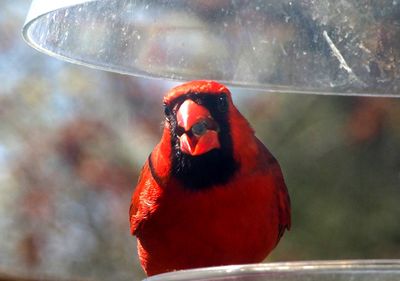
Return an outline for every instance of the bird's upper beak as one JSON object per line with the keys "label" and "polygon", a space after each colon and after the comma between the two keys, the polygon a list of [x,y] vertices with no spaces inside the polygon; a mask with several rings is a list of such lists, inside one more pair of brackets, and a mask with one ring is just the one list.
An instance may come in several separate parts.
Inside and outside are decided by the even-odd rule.
{"label": "bird's upper beak", "polygon": [[187,99],[182,103],[177,112],[177,125],[183,129],[183,133],[179,137],[181,152],[194,156],[203,154],[213,149],[220,148],[220,144],[218,136],[219,128],[207,108],[194,102],[193,100]]}

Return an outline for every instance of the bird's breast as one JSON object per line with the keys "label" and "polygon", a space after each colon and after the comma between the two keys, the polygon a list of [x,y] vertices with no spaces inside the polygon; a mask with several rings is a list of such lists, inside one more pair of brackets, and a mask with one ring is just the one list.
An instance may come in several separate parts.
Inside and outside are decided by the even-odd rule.
{"label": "bird's breast", "polygon": [[165,191],[158,201],[158,205],[154,213],[146,221],[142,232],[138,237],[141,255],[148,260],[148,271],[160,271],[217,265],[261,262],[276,244],[278,235],[278,209],[273,177],[267,174],[250,176],[239,176],[226,185],[214,187],[206,190],[196,191],[184,189],[178,183],[174,182],[165,187]]}

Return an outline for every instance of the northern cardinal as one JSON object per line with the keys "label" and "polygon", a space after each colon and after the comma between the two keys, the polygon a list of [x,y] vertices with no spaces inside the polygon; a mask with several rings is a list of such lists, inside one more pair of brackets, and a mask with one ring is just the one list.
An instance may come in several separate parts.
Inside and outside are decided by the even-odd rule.
{"label": "northern cardinal", "polygon": [[249,124],[233,104],[230,92],[225,86],[213,81],[192,81],[173,88],[164,98],[165,120],[162,138],[145,163],[132,198],[130,210],[130,225],[132,234],[136,236],[139,258],[147,276],[175,270],[222,265],[261,262],[278,243],[285,230],[290,228],[290,200],[280,167],[277,161],[262,143],[258,140]]}

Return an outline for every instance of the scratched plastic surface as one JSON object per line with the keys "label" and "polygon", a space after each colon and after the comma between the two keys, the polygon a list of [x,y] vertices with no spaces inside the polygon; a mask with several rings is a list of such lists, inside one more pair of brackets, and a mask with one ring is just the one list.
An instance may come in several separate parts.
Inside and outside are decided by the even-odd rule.
{"label": "scratched plastic surface", "polygon": [[247,1],[235,0],[204,0],[182,1],[148,0],[99,0],[95,1],[71,0],[34,0],[23,31],[25,39],[34,47],[49,54],[77,63],[112,71],[135,75],[181,80],[200,79],[215,79],[233,85],[273,92],[309,93],[356,95],[400,96],[400,1],[388,0],[371,1],[331,0],[312,1],[258,0]]}
{"label": "scratched plastic surface", "polygon": [[300,262],[272,263],[266,264],[244,265],[206,268],[193,270],[179,271],[158,275],[145,279],[145,281],[206,281],[204,280],[215,281],[237,280],[244,281],[396,281],[400,280],[400,260],[350,260],[346,261],[322,261]]}

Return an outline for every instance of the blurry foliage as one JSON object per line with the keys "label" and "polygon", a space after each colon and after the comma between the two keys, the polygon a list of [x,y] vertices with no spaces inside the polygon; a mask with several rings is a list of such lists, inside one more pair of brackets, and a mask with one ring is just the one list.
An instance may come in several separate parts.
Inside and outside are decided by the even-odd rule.
{"label": "blurry foliage", "polygon": [[[155,80],[135,79],[74,66],[39,54],[28,47],[19,38],[19,30],[28,7],[26,1],[18,1],[11,4],[2,4],[0,11],[0,76],[5,83],[0,89],[0,270],[28,275],[45,274],[64,278],[96,280],[140,280],[143,276],[136,254],[135,239],[130,236],[128,216],[130,197],[142,164],[161,136],[162,96],[173,84]],[[258,135],[280,161],[292,199],[293,226],[267,261],[313,259],[400,258],[400,209],[398,205],[400,195],[400,100],[395,99],[301,95],[274,95],[256,94],[235,90],[234,98],[239,108],[252,124]]]}
{"label": "blurry foliage", "polygon": [[[285,260],[302,259],[399,258],[400,250],[400,233],[398,201],[400,197],[400,158],[398,126],[400,103],[397,99],[339,97],[301,96],[276,96],[268,98],[273,102],[266,100],[265,109],[274,104],[274,111],[279,112],[271,117],[262,111],[253,111],[252,122],[258,134],[271,149],[279,160],[286,176],[287,184],[292,198],[293,216],[293,228],[283,240],[271,259]],[[260,99],[257,99],[257,107],[262,107]],[[250,105],[245,106],[250,109]]]}

